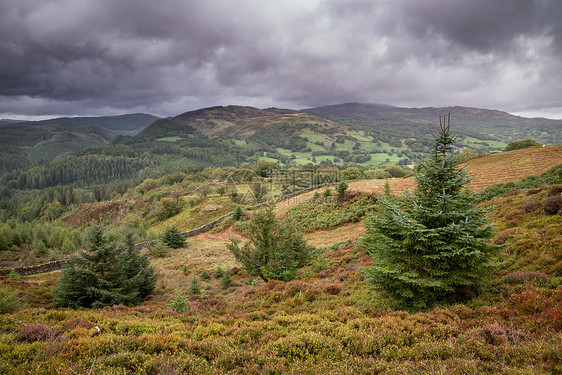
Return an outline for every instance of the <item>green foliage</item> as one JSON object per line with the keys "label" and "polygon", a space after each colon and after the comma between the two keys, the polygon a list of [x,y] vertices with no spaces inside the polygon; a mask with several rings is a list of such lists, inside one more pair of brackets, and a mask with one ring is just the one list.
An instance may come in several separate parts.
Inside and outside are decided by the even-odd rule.
{"label": "green foliage", "polygon": [[449,131],[449,126],[442,126],[433,148],[433,158],[424,164],[420,174],[416,176],[417,185],[413,195],[407,197],[402,208],[382,196],[379,215],[369,217],[365,224],[368,231],[362,242],[374,260],[374,266],[366,273],[371,283],[391,297],[399,307],[425,308],[439,302],[466,298],[475,294],[493,266],[488,262],[498,247],[487,243],[495,235],[492,227],[486,225],[485,211],[476,207],[476,196],[464,187],[469,181],[465,170],[458,168],[459,156],[453,154],[453,138]]}
{"label": "green foliage", "polygon": [[206,271],[202,271],[200,275],[201,278],[205,280],[209,280],[211,277],[211,275]]}
{"label": "green foliage", "polygon": [[199,295],[201,294],[201,290],[198,278],[194,277],[191,280],[189,290],[190,294],[195,295]]}
{"label": "green foliage", "polygon": [[354,167],[348,167],[342,171],[342,178],[346,180],[350,180],[361,179],[366,177],[363,169],[362,168]]}
{"label": "green foliage", "polygon": [[373,179],[385,179],[393,177],[387,171],[382,168],[376,168],[374,169],[370,169],[365,172],[366,176],[366,178]]}
{"label": "green foliage", "polygon": [[265,280],[273,279],[286,281],[293,279],[298,268],[305,266],[310,260],[313,248],[307,244],[302,235],[289,221],[277,221],[271,208],[257,211],[249,224],[248,235],[250,241],[240,247],[240,241],[234,239],[226,246],[243,266],[249,274],[259,276]]}
{"label": "green foliage", "polygon": [[154,241],[156,242],[151,242],[148,246],[149,255],[155,258],[161,258],[168,257],[170,254],[171,250],[170,246],[167,245],[161,241]]}
{"label": "green foliage", "polygon": [[235,285],[235,284],[229,271],[226,271],[225,275],[222,277],[221,282],[221,286],[223,289],[227,289],[230,287]]}
{"label": "green foliage", "polygon": [[175,249],[187,246],[186,245],[186,240],[181,234],[179,230],[176,226],[170,226],[166,228],[166,229],[161,238],[162,243],[163,243],[171,248]]}
{"label": "green foliage", "polygon": [[460,153],[460,158],[462,162],[466,162],[467,161],[475,158],[479,156],[479,154],[471,148],[466,147],[462,149]]}
{"label": "green foliage", "polygon": [[237,206],[232,216],[234,220],[240,220],[243,215],[243,209],[239,206]]}
{"label": "green foliage", "polygon": [[382,168],[392,177],[404,177],[410,175],[410,172],[399,165],[393,164],[389,164],[387,165],[383,165]]}
{"label": "green foliage", "polygon": [[260,202],[264,198],[268,191],[267,187],[263,184],[259,183],[255,183],[250,186],[252,193],[253,196],[256,202]]}
{"label": "green foliage", "polygon": [[21,277],[21,275],[14,270],[13,268],[8,275],[8,278],[12,280],[19,280]]}
{"label": "green foliage", "polygon": [[350,193],[345,201],[338,200],[334,197],[318,200],[312,199],[290,208],[289,213],[289,217],[292,221],[294,225],[303,231],[310,232],[319,229],[323,230],[336,227],[344,224],[359,221],[367,214],[373,211],[376,206],[376,196],[363,193]]}
{"label": "green foliage", "polygon": [[17,294],[9,291],[3,288],[0,288],[0,314],[5,314],[12,313],[16,312],[19,308],[20,302],[17,297]]}
{"label": "green foliage", "polygon": [[73,259],[70,267],[64,269],[62,275],[53,292],[57,306],[77,308],[79,307],[96,308],[104,306],[118,304],[133,305],[138,303],[152,292],[156,283],[156,277],[146,255],[140,255],[136,249],[132,235],[125,236],[122,243],[118,245],[107,240],[101,227],[92,227],[88,237],[88,251],[80,253],[79,257]]}
{"label": "green foliage", "polygon": [[177,199],[171,198],[163,198],[160,202],[154,214],[155,219],[159,221],[165,220],[180,213],[185,205],[185,203],[183,200],[176,198]]}
{"label": "green foliage", "polygon": [[218,266],[214,269],[213,273],[214,277],[218,279],[224,277],[224,276],[226,273],[226,272],[222,267]]}
{"label": "green foliage", "polygon": [[349,186],[348,185],[345,181],[341,181],[337,186],[336,189],[337,193],[337,197],[339,200],[343,199],[344,196]]}
{"label": "green foliage", "polygon": [[504,151],[509,151],[527,148],[541,146],[543,145],[531,139],[527,139],[519,141],[510,143],[505,147]]}
{"label": "green foliage", "polygon": [[183,313],[187,311],[189,309],[188,298],[179,290],[177,290],[174,295],[171,299],[168,305],[168,309],[173,310],[179,313]]}
{"label": "green foliage", "polygon": [[331,190],[330,188],[326,188],[323,193],[323,195],[322,193],[323,197],[330,197],[331,195]]}
{"label": "green foliage", "polygon": [[257,141],[277,147],[285,148],[294,151],[300,151],[306,148],[306,140],[298,135],[299,126],[295,124],[283,123],[277,123],[258,130],[247,140],[252,141]]}

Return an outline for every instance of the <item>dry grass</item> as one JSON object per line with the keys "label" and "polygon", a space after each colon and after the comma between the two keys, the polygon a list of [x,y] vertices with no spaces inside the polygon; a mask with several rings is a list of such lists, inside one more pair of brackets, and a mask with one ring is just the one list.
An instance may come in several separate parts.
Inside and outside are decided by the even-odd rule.
{"label": "dry grass", "polygon": [[476,191],[501,183],[512,182],[518,182],[531,175],[538,175],[562,163],[562,145],[553,145],[555,146],[536,147],[487,155],[471,160],[466,164],[470,171],[470,175],[474,176],[474,179],[469,186]]}
{"label": "dry grass", "polygon": [[318,230],[314,232],[305,234],[304,236],[310,245],[317,246],[325,246],[344,241],[352,240],[361,237],[365,231],[365,228],[362,222],[358,222],[338,227],[331,230]]}
{"label": "dry grass", "polygon": [[151,264],[159,275],[159,286],[164,289],[171,290],[181,289],[184,290],[189,287],[189,283],[194,274],[198,274],[203,271],[210,271],[219,266],[224,269],[228,269],[239,266],[231,253],[225,246],[226,241],[222,238],[212,239],[208,236],[204,237],[198,236],[188,239],[188,247],[172,250],[170,257],[162,258],[152,259]]}

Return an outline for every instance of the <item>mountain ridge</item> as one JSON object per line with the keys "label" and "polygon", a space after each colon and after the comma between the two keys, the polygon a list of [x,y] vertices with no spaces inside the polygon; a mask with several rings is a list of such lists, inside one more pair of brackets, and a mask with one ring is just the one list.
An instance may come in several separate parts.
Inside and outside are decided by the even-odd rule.
{"label": "mountain ridge", "polygon": [[0,127],[13,126],[20,126],[39,127],[49,130],[53,130],[65,125],[95,125],[101,127],[119,134],[128,134],[138,132],[151,123],[159,118],[159,117],[143,113],[132,113],[128,114],[105,116],[88,116],[66,117],[59,117],[36,121],[23,121],[6,119],[0,120]]}

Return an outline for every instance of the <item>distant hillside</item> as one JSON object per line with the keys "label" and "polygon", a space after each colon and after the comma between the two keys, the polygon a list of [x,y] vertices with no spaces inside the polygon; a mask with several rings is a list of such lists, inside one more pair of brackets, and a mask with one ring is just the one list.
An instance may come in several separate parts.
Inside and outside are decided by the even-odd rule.
{"label": "distant hillside", "polygon": [[5,126],[9,126],[24,122],[24,121],[19,120],[1,119],[0,122],[0,127]]}
{"label": "distant hillside", "polygon": [[139,138],[152,138],[157,140],[161,138],[185,137],[195,132],[195,128],[189,125],[175,121],[171,119],[158,119],[143,129],[136,137]]}
{"label": "distant hillside", "polygon": [[48,129],[55,129],[61,126],[76,125],[95,125],[120,134],[135,134],[154,121],[158,119],[158,117],[148,114],[136,113],[138,114],[129,114],[114,116],[88,117],[64,117],[38,121],[19,122],[18,125],[30,126],[35,127],[40,127]]}
{"label": "distant hillside", "polygon": [[90,147],[107,145],[114,138],[116,134],[104,128],[93,125],[73,123],[58,126],[51,130],[40,127],[33,127],[20,124],[2,127],[0,131],[0,174],[19,169],[45,164],[61,154],[84,149]]}
{"label": "distant hillside", "polygon": [[[258,130],[274,123],[289,121],[296,121],[303,115],[294,110],[273,108],[265,109],[261,109],[245,106],[237,106],[231,105],[224,107],[220,106],[207,108],[184,113],[174,117],[173,120],[193,127],[205,134],[210,135],[223,135],[234,136],[238,138],[245,138],[253,134]],[[323,118],[318,121],[324,122]]]}
{"label": "distant hillside", "polygon": [[335,105],[305,109],[301,111],[343,123],[359,125],[368,128],[385,129],[399,132],[404,135],[427,134],[435,129],[439,117],[450,112],[453,128],[458,134],[483,140],[502,141],[506,143],[530,138],[544,144],[562,144],[562,120],[555,120],[540,118],[524,118],[500,111],[457,106],[436,108],[431,107],[423,108],[406,108],[375,104],[346,103]]}

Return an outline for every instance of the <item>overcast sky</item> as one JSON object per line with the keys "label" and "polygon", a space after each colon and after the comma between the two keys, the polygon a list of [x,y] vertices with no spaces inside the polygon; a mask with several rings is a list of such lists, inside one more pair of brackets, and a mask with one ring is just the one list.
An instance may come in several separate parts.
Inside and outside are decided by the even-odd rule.
{"label": "overcast sky", "polygon": [[232,104],[296,109],[349,102],[377,103],[413,107],[461,105],[502,110],[523,115],[562,118],[562,0],[333,0],[320,1],[172,0],[1,0],[0,8],[0,118],[42,118],[63,115],[109,115],[137,112],[168,116],[203,107]]}

